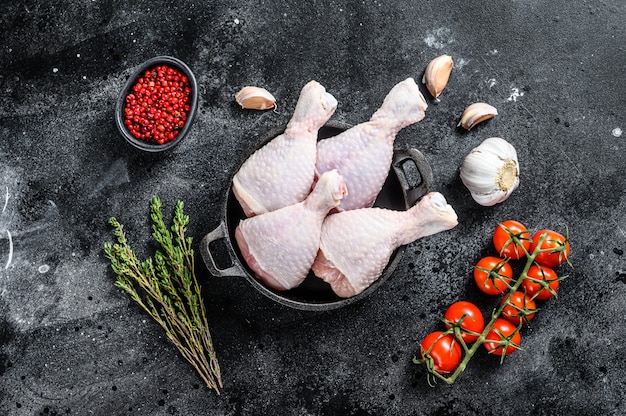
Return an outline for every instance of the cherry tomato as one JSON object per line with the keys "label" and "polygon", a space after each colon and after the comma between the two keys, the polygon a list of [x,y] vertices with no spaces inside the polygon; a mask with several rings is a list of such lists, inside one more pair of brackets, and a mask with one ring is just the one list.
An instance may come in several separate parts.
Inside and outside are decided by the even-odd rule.
{"label": "cherry tomato", "polygon": [[[523,280],[522,287],[530,298],[534,300],[547,300],[554,296],[559,287],[559,278],[556,272],[552,268],[547,267],[534,264],[529,267],[527,274],[527,278]],[[545,286],[548,285],[549,289]]]}
{"label": "cherry tomato", "polygon": [[[520,335],[516,325],[507,320],[499,317],[494,323],[491,329],[486,336],[484,346],[489,353],[500,356],[511,354],[518,349],[521,341],[521,335]],[[504,341],[507,344],[500,344]]]}
{"label": "cherry tomato", "polygon": [[507,303],[506,300],[508,296],[503,297],[502,301],[500,302],[500,306],[506,303],[508,304],[502,309],[502,317],[517,325],[521,322],[528,323],[532,320],[536,312],[536,303],[526,294],[520,291],[516,291],[511,296]]}
{"label": "cherry tomato", "polygon": [[508,220],[498,224],[494,232],[492,239],[495,247],[501,257],[515,259],[519,259],[525,256],[525,250],[528,251],[531,243],[530,234],[526,227],[519,222],[512,220]]}
{"label": "cherry tomato", "polygon": [[535,261],[543,266],[552,267],[556,267],[567,261],[570,253],[570,245],[566,237],[554,231],[545,229],[537,232],[533,235],[530,250],[531,253],[537,249],[541,238],[546,232],[547,235],[540,248],[542,250],[549,250],[536,255]]}
{"label": "cherry tomato", "polygon": [[435,331],[425,337],[421,344],[421,354],[423,359],[427,356],[433,357],[434,365],[434,369],[441,374],[450,373],[459,365],[462,357],[462,351],[459,342],[455,340],[454,336],[451,334],[442,335],[443,331]]}
{"label": "cherry tomato", "polygon": [[479,260],[477,264],[474,266],[473,277],[480,290],[489,295],[497,295],[502,293],[507,290],[511,281],[513,274],[511,266],[508,264],[508,260],[493,256],[488,256]]}
{"label": "cherry tomato", "polygon": [[452,326],[460,323],[461,336],[465,343],[474,343],[484,328],[484,320],[481,312],[477,306],[467,301],[459,301],[450,306],[445,313],[444,318],[446,327],[451,328]]}

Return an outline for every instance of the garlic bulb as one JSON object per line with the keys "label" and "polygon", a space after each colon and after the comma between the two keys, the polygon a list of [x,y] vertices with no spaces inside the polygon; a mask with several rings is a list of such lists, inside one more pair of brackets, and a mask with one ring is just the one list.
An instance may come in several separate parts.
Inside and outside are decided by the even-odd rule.
{"label": "garlic bulb", "polygon": [[460,172],[461,180],[470,192],[473,199],[479,204],[485,206],[492,206],[506,200],[519,185],[519,165],[515,148],[503,138],[493,137],[485,140],[468,154],[461,165]]}

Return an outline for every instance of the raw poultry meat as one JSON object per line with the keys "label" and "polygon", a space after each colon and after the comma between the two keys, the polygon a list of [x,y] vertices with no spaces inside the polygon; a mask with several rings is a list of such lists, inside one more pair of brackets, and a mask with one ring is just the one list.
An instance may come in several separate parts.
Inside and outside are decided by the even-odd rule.
{"label": "raw poultry meat", "polygon": [[267,213],[242,220],[235,231],[235,238],[245,260],[257,277],[268,286],[277,290],[287,290],[297,286],[306,278],[318,251],[322,224],[329,211],[337,205],[347,192],[344,179],[334,170],[322,175],[314,189],[304,201]]}
{"label": "raw poultry meat", "polygon": [[310,192],[314,180],[317,134],[319,130],[333,114],[337,106],[337,101],[322,85],[315,81],[310,81],[302,89],[292,117],[288,124],[284,133],[276,137],[255,152],[247,159],[233,178],[233,192],[248,217],[271,211],[303,201]]}
{"label": "raw poultry meat", "polygon": [[395,249],[422,237],[431,235],[455,227],[458,223],[456,213],[440,193],[432,192],[425,196],[415,205],[406,211],[397,211],[380,208],[363,208],[329,215],[323,223],[319,251],[312,268],[315,274],[331,285],[333,291],[339,296],[345,298],[359,294],[379,278]]}
{"label": "raw poultry meat", "polygon": [[413,78],[408,78],[394,86],[387,95],[382,105],[373,115],[370,120],[355,126],[335,136],[318,142],[317,151],[316,176],[335,168],[344,177],[350,194],[342,200],[337,210],[346,210],[369,207],[373,204],[383,185],[388,174],[392,160],[394,141],[399,130],[424,118],[427,105],[425,100]]}

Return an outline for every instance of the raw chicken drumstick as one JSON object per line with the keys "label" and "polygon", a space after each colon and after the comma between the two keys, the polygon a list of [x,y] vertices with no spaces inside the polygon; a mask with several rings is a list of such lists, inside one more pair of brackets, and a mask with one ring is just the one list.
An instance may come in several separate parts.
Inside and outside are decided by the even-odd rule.
{"label": "raw chicken drumstick", "polygon": [[323,223],[319,252],[312,267],[314,274],[331,285],[333,291],[339,296],[345,298],[359,294],[379,278],[395,249],[422,237],[451,229],[458,224],[456,213],[440,193],[432,192],[425,196],[415,205],[406,211],[396,211],[380,208],[366,208],[329,215]]}
{"label": "raw chicken drumstick", "polygon": [[344,178],[350,194],[342,200],[338,210],[348,210],[371,206],[382,188],[388,174],[392,160],[395,137],[399,130],[423,119],[427,105],[425,100],[413,78],[408,78],[394,86],[387,95],[382,105],[373,115],[369,121],[355,126],[338,135],[318,142],[317,150],[316,175],[335,168]]}
{"label": "raw chicken drumstick", "polygon": [[311,194],[302,202],[260,215],[242,220],[235,231],[235,238],[245,260],[261,281],[271,288],[278,290],[286,290],[296,287],[305,279],[318,252],[322,224],[328,212],[338,204],[347,191],[343,178],[334,170],[322,175]]}
{"label": "raw chicken drumstick", "polygon": [[292,117],[287,126],[285,132],[275,138],[258,150],[247,159],[233,178],[233,192],[248,217],[271,211],[303,201],[310,192],[314,179],[317,135],[319,128],[323,126],[333,114],[337,106],[337,100],[316,81],[310,81],[302,89]]}

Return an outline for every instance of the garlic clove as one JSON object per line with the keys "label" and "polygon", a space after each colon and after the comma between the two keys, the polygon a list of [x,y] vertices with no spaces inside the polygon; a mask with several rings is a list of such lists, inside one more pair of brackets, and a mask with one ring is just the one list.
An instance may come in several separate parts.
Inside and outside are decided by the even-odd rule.
{"label": "garlic clove", "polygon": [[473,199],[479,204],[485,206],[492,206],[506,200],[519,185],[519,165],[515,148],[503,138],[493,137],[485,140],[468,154],[461,165],[460,172],[461,180],[470,192]]}
{"label": "garlic clove", "polygon": [[488,104],[482,102],[478,102],[470,105],[465,109],[459,122],[457,127],[462,127],[468,131],[477,124],[481,122],[494,117],[498,113],[496,108]]}
{"label": "garlic clove", "polygon": [[454,67],[453,58],[449,55],[442,55],[429,62],[425,70],[422,81],[426,86],[428,90],[435,99],[437,99],[447,85],[451,72]]}
{"label": "garlic clove", "polygon": [[274,108],[276,104],[276,101],[274,97],[270,92],[263,88],[252,86],[244,86],[235,96],[235,100],[242,108],[247,109],[264,110]]}

